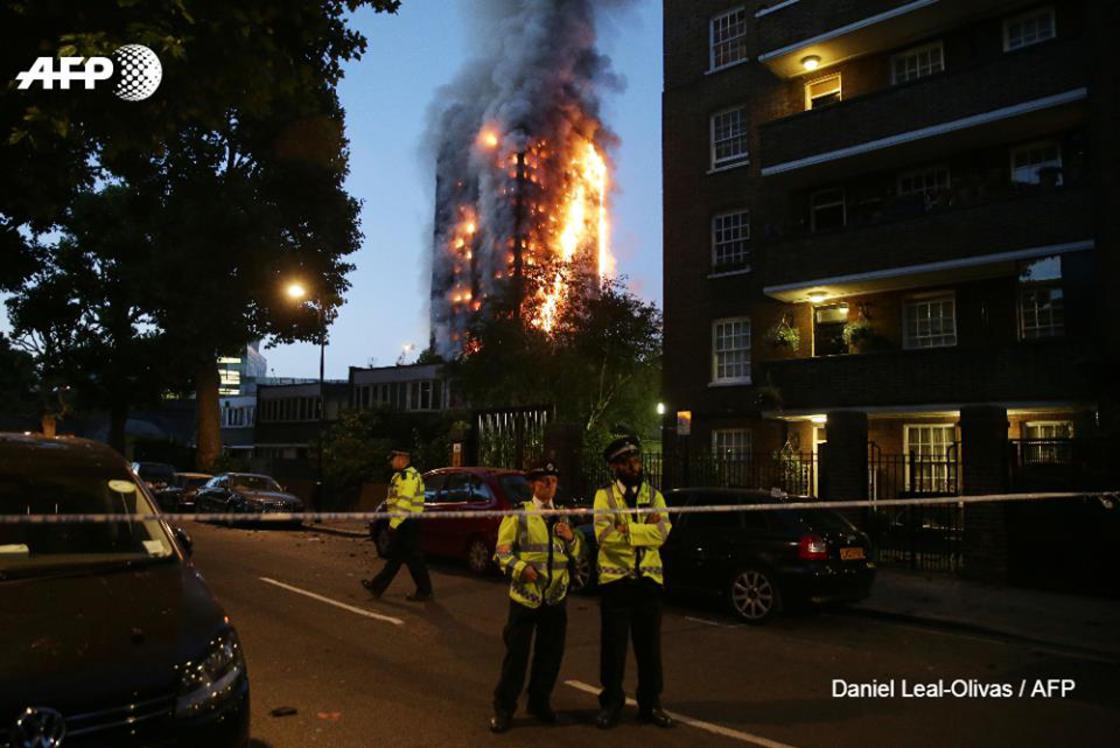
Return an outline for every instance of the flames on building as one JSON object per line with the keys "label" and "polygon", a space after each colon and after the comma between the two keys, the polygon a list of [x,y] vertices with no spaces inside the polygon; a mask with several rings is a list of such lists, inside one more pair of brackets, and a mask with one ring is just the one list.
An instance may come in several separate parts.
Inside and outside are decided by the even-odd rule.
{"label": "flames on building", "polygon": [[511,300],[522,321],[551,334],[574,295],[593,294],[614,270],[610,244],[609,200],[611,192],[609,150],[616,140],[599,119],[599,92],[612,82],[608,60],[596,51],[592,0],[503,0],[494,5],[482,56],[474,60],[455,83],[443,90],[430,135],[436,144],[437,183],[431,294],[432,345],[438,353],[452,358],[469,346],[468,329],[494,299]]}

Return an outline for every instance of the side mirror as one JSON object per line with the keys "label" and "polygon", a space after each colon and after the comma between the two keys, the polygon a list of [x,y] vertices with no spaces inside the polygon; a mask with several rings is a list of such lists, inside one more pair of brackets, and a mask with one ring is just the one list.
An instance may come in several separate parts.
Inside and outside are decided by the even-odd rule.
{"label": "side mirror", "polygon": [[173,528],[173,535],[181,547],[186,557],[189,558],[193,555],[193,542],[189,534],[181,527],[177,526]]}

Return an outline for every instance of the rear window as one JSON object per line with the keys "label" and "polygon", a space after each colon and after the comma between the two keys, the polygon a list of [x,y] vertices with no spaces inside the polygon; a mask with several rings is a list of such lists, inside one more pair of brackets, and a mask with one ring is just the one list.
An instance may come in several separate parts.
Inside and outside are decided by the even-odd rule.
{"label": "rear window", "polygon": [[836,512],[828,510],[779,510],[772,512],[786,527],[812,529],[820,531],[832,531],[851,532],[856,529],[845,517]]}

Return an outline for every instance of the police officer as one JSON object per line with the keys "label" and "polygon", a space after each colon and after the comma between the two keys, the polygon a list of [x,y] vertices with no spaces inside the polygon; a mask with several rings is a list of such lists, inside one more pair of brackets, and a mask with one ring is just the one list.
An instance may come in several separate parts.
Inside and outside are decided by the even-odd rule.
{"label": "police officer", "polygon": [[660,643],[663,573],[659,550],[672,528],[666,512],[639,514],[631,510],[642,507],[665,508],[664,497],[643,479],[640,444],[636,437],[623,437],[612,442],[603,453],[614,479],[596,492],[594,503],[600,589],[601,635],[600,678],[603,689],[599,697],[601,709],[596,719],[596,726],[606,729],[616,725],[625,700],[623,681],[628,640],[632,639],[638,667],[637,697],[640,720],[664,728],[673,727],[673,719],[661,708],[660,699],[663,683]]}
{"label": "police officer", "polygon": [[[406,564],[417,588],[415,593],[408,595],[406,599],[419,602],[430,600],[433,596],[431,583],[422,552],[420,539],[421,521],[417,518],[397,516],[391,519],[389,525],[391,535],[386,564],[378,575],[372,579],[362,580],[362,585],[376,597],[381,596],[397,574],[402,564]],[[423,480],[419,473],[410,463],[410,451],[395,448],[390,454],[389,461],[394,473],[390,483],[386,504],[387,511],[416,515],[423,511],[425,492]]]}
{"label": "police officer", "polygon": [[563,518],[541,516],[540,511],[552,509],[559,474],[552,463],[545,463],[527,472],[533,491],[533,499],[523,504],[521,513],[505,517],[500,525],[495,558],[503,572],[511,578],[509,613],[503,636],[507,651],[502,663],[500,680],[494,692],[494,715],[490,722],[490,730],[498,734],[508,729],[524,684],[534,632],[536,637],[528,689],[528,712],[545,723],[555,723],[557,718],[549,702],[558,675],[564,650],[567,620],[566,599],[569,584],[568,561],[579,556],[582,549],[580,535]]}

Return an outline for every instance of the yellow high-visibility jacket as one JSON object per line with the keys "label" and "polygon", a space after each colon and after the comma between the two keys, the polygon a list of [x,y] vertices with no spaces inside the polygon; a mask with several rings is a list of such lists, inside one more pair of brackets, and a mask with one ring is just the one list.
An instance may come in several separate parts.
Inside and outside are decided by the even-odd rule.
{"label": "yellow high-visibility jacket", "polygon": [[[500,526],[494,558],[503,572],[511,578],[509,596],[515,601],[529,608],[537,608],[542,604],[557,605],[565,599],[569,585],[568,559],[578,558],[583,550],[580,532],[573,528],[573,541],[566,541],[557,536],[536,508],[536,504],[530,500],[522,505],[522,512],[504,517]],[[528,565],[536,568],[538,579],[531,583],[523,577]]]}
{"label": "yellow high-visibility jacket", "polygon": [[[419,472],[413,466],[409,466],[400,471],[396,472],[391,479],[386,504],[387,511],[394,512],[406,512],[418,514],[423,511],[425,495],[425,489],[423,480]],[[406,517],[395,517],[390,520],[390,528],[397,529]]]}
{"label": "yellow high-visibility jacket", "polygon": [[[605,584],[624,578],[649,578],[660,585],[664,584],[662,563],[659,550],[667,538],[672,526],[667,512],[661,512],[658,523],[648,524],[649,514],[634,515],[627,505],[622,490],[615,481],[595,492],[594,510],[612,509],[613,513],[596,513],[594,522],[596,538],[599,546],[598,558],[599,582]],[[637,495],[636,506],[665,508],[666,504],[662,494],[644,480]],[[627,532],[621,532],[616,528],[620,524],[626,526]]]}

